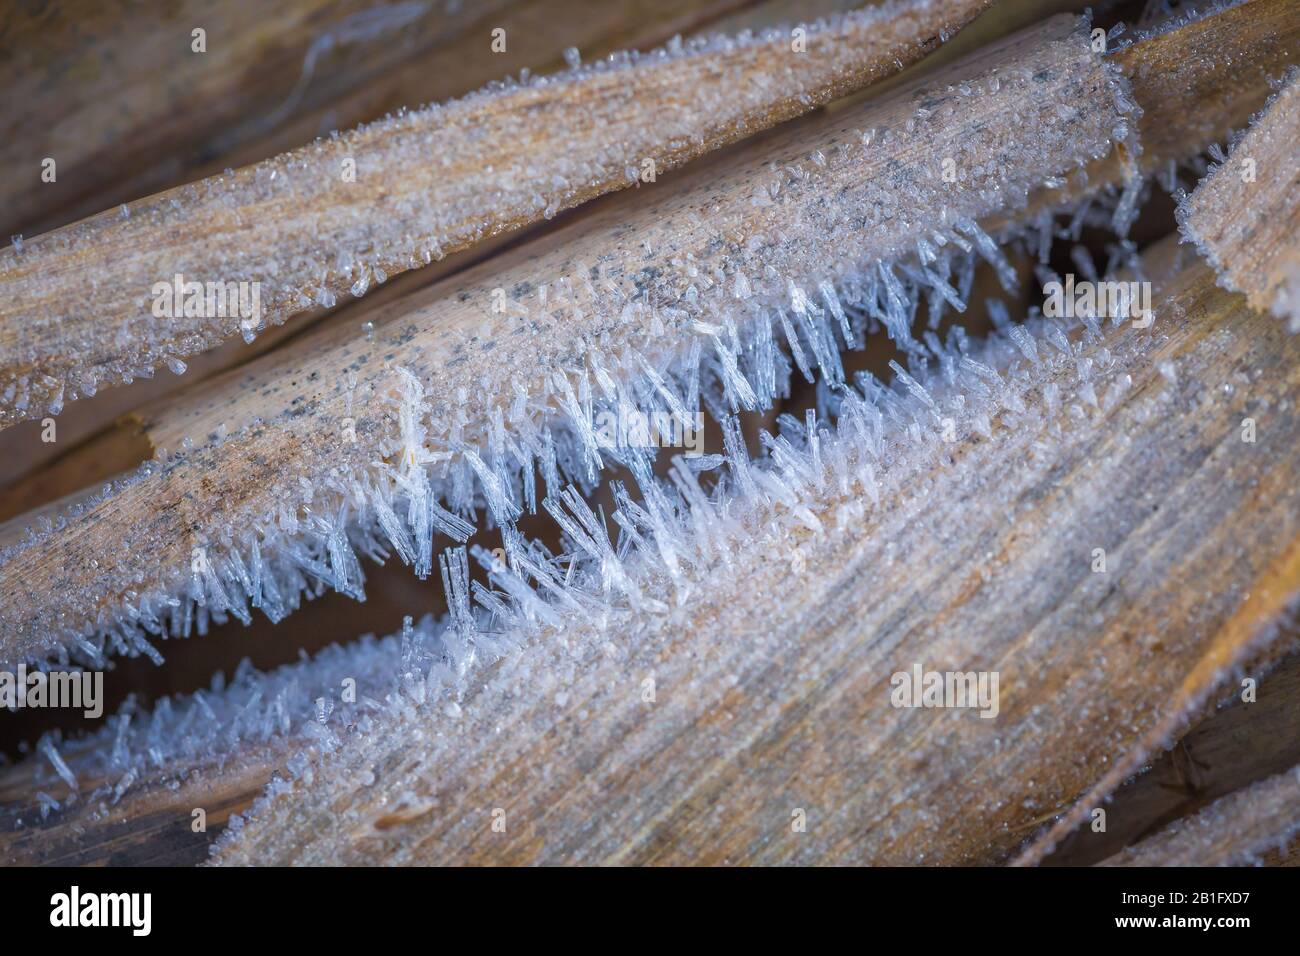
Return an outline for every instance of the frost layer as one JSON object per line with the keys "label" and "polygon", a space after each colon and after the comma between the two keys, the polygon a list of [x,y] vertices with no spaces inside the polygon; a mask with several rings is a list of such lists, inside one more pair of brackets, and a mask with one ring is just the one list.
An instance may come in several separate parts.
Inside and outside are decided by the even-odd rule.
{"label": "frost layer", "polygon": [[[187,357],[240,333],[249,341],[262,329],[315,306],[330,307],[344,294],[359,296],[398,272],[420,267],[493,234],[538,220],[605,192],[648,179],[693,157],[788,119],[900,69],[988,5],[988,0],[892,0],[802,27],[672,43],[649,54],[627,53],[553,76],[519,78],[447,104],[404,112],[269,160],[150,197],[28,241],[18,238],[0,257],[0,426],[61,410],[65,402],[167,367],[180,374]],[[238,305],[188,292],[161,299],[155,284],[219,283],[223,294],[245,282]]]}
{"label": "frost layer", "polygon": [[1232,147],[1230,155],[1216,154],[1219,161],[1178,209],[1180,232],[1212,263],[1224,288],[1244,293],[1253,307],[1287,320],[1290,331],[1300,331],[1300,147],[1300,69],[1292,67],[1281,88]]}

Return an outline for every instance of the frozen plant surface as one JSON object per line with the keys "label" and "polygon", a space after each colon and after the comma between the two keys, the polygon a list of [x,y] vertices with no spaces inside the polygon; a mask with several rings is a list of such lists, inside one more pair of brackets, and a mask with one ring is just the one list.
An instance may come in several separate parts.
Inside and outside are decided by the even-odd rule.
{"label": "frozen plant surface", "polygon": [[1300,68],[1292,67],[1275,94],[1226,156],[1215,146],[1217,161],[1197,188],[1180,204],[1177,215],[1181,233],[1213,265],[1224,287],[1245,294],[1255,309],[1269,312],[1286,321],[1291,332],[1300,331],[1300,147]]}
{"label": "frozen plant surface", "polygon": [[602,442],[592,423],[601,412],[694,414],[704,406],[719,416],[771,406],[792,370],[840,386],[839,348],[881,327],[911,356],[924,357],[936,347],[912,333],[923,303],[929,324],[947,308],[964,308],[977,257],[991,261],[1006,284],[1015,276],[980,218],[1017,209],[1035,187],[1064,181],[1133,133],[1135,110],[1122,77],[1090,49],[1086,23],[1062,16],[880,103],[865,104],[796,128],[725,170],[702,170],[672,194],[617,206],[444,288],[428,290],[377,315],[373,337],[332,329],[251,368],[239,397],[177,408],[152,437],[180,450],[37,527],[0,555],[0,661],[71,655],[92,663],[114,653],[158,655],[153,638],[204,633],[209,623],[262,610],[276,621],[326,586],[361,597],[363,577],[358,556],[399,556],[424,577],[431,571],[433,533],[467,541],[479,510],[504,528],[570,483],[592,488],[604,463],[624,454]]}
{"label": "frozen plant surface", "polygon": [[[1161,303],[1153,329],[1035,318],[975,342],[956,331],[887,386],[865,375],[827,403],[837,425],[783,417],[761,460],[748,460],[730,423],[727,460],[717,479],[679,459],[667,481],[650,477],[647,460],[633,461],[636,491],[615,488],[615,512],[596,514],[571,491],[545,502],[566,536],[559,554],[509,535],[505,564],[477,552],[490,571],[488,587],[470,583],[463,551],[451,550],[440,567],[451,615],[381,642],[365,642],[264,677],[245,671],[210,707],[225,719],[209,722],[194,701],[173,701],[162,716],[138,715],[119,747],[120,719],[97,738],[65,749],[110,780],[92,799],[109,803],[138,782],[219,764],[252,741],[272,751],[265,768],[284,767],[247,825],[236,819],[217,856],[223,862],[811,860],[894,862],[985,860],[1010,851],[1045,810],[1069,803],[1158,718],[1185,706],[1184,681],[1269,558],[1289,545],[1298,510],[1295,491],[1278,497],[1242,531],[1240,556],[1224,569],[1214,532],[1298,445],[1294,418],[1278,420],[1266,456],[1245,462],[1204,449],[1234,443],[1240,403],[1295,394],[1295,349],[1278,329],[1239,313],[1223,324],[1204,302],[1223,301],[1203,268]],[[894,710],[887,677],[916,663],[939,669],[998,669],[1003,677],[1000,716]],[[1176,582],[1212,573],[1221,586],[1202,596],[1178,633],[1164,629],[1187,597]],[[1088,573],[1096,544],[1104,543],[1122,578]],[[790,807],[804,807],[813,826],[790,839]],[[507,836],[490,836],[495,808],[508,815]],[[359,681],[358,704],[340,699],[347,675]],[[1253,370],[1232,392],[1218,387],[1241,367]],[[663,822],[674,835],[670,846],[645,838]],[[1056,707],[1042,708],[1042,687],[1053,687]],[[1191,506],[1217,494],[1225,509]],[[805,695],[820,703],[801,723]],[[1061,489],[1062,472],[1083,481]]]}
{"label": "frozen plant surface", "polygon": [[365,712],[382,710],[379,700],[418,679],[435,679],[440,665],[456,671],[459,665],[447,652],[454,647],[454,634],[428,616],[418,622],[408,620],[401,633],[380,640],[366,634],[345,649],[332,645],[311,658],[264,673],[256,671],[244,660],[227,683],[219,673],[208,689],[160,700],[150,712],[129,701],[98,734],[66,743],[46,734],[36,747],[72,794],[47,806],[55,810],[85,802],[99,807],[97,814],[107,814],[135,785],[158,778],[164,786],[175,790],[197,771],[221,771],[229,762],[237,766],[261,760],[288,760],[291,746],[311,746],[318,735],[334,742],[334,731],[325,726],[355,721]]}
{"label": "frozen plant surface", "polygon": [[[239,334],[250,342],[259,331],[313,307],[330,307],[344,295],[359,296],[391,276],[432,262],[496,233],[548,217],[602,193],[655,177],[686,160],[774,125],[901,69],[980,12],[990,0],[891,0],[804,26],[796,51],[791,28],[674,42],[650,53],[625,53],[557,74],[508,80],[456,101],[404,112],[264,161],[126,205],[0,251],[0,425],[59,412],[66,402],[104,387],[150,376],[164,365],[181,374],[185,357]],[[179,275],[184,283],[218,283],[229,301],[186,291],[166,292]]]}
{"label": "frozen plant surface", "polygon": [[1250,785],[1217,800],[1192,815],[1175,821],[1152,836],[1121,851],[1102,865],[1111,866],[1241,866],[1260,865],[1268,851],[1283,851],[1300,830],[1300,766]]}
{"label": "frozen plant surface", "polygon": [[1150,30],[1116,32],[1113,28],[1106,42],[1114,49],[1109,58],[1131,79],[1133,98],[1150,110],[1138,125],[1143,149],[1136,163],[1143,174],[1158,174],[1171,193],[1177,166],[1196,158],[1233,128],[1243,125],[1268,97],[1270,81],[1291,64],[1300,35],[1300,25],[1288,0],[1248,0],[1242,3],[1198,5],[1194,10],[1182,5],[1183,14]]}
{"label": "frozen plant surface", "polygon": [[1160,0],[1147,4],[1132,33],[1121,32],[1125,37],[1119,48],[1149,39],[1170,34],[1214,15],[1241,5],[1244,0],[1173,0]]}

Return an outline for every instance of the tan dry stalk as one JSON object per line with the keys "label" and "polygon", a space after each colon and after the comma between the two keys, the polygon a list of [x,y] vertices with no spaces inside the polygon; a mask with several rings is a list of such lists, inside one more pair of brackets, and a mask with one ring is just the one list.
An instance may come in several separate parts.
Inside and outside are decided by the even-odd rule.
{"label": "tan dry stalk", "polygon": [[1193,816],[1178,820],[1156,834],[1104,861],[1103,866],[1166,867],[1171,866],[1248,866],[1258,864],[1269,851],[1283,849],[1300,831],[1300,766],[1221,798]]}
{"label": "tan dry stalk", "polygon": [[1209,174],[1178,211],[1182,231],[1212,263],[1226,288],[1244,293],[1254,308],[1286,320],[1292,332],[1300,331],[1300,67],[1294,67],[1282,89],[1221,165]]}
{"label": "tan dry stalk", "polygon": [[[1160,173],[1193,158],[1246,123],[1268,98],[1271,82],[1292,64],[1300,47],[1300,18],[1295,17],[1291,0],[1247,0],[1137,42],[1109,56],[1129,80],[1133,97],[1144,111],[1138,122],[1139,155],[1122,148],[1088,165],[1086,183],[1039,190],[1022,215],[1027,219],[1037,212],[1070,210],[1102,187],[1122,188],[1133,181],[1135,168],[1143,177]],[[991,231],[1007,224],[1006,220],[994,220],[988,225]]]}
{"label": "tan dry stalk", "polygon": [[[1120,788],[1103,804],[1106,814],[1104,831],[1089,818],[1043,862],[1048,865],[1084,866],[1103,861],[1176,820],[1191,815],[1217,799],[1300,764],[1300,652],[1292,640],[1291,649],[1274,668],[1268,661],[1255,658],[1242,667],[1243,681],[1226,683],[1224,701],[1216,700],[1203,717],[1167,751],[1151,760],[1151,765]],[[1287,651],[1288,641],[1279,641],[1268,647],[1271,653]],[[1255,683],[1245,685],[1247,676]]]}

